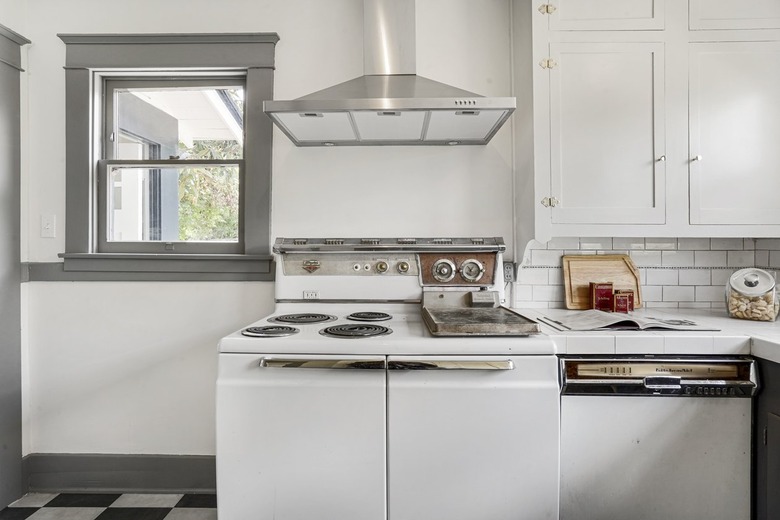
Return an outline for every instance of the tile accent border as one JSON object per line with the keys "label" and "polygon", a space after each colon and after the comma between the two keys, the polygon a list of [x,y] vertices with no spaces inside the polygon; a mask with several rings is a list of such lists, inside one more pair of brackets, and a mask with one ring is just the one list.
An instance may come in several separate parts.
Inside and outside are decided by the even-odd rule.
{"label": "tile accent border", "polygon": [[628,254],[639,269],[643,302],[646,307],[667,308],[725,308],[725,286],[731,273],[746,267],[759,267],[775,274],[780,268],[780,239],[724,238],[574,238],[555,238],[544,244],[534,241],[529,243],[517,272],[517,281],[512,287],[512,306],[519,308],[565,308],[565,295],[561,259],[563,255],[594,254]]}
{"label": "tile accent border", "polygon": [[130,455],[108,454],[36,454],[25,455],[22,462],[23,482],[23,492],[101,492],[138,493],[150,492],[159,493],[216,493],[216,462],[214,456],[187,455]]}

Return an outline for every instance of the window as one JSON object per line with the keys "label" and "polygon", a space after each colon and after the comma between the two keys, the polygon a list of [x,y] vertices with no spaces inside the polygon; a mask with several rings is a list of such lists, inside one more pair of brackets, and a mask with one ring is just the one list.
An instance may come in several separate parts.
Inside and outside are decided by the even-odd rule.
{"label": "window", "polygon": [[[275,34],[197,35],[59,35],[66,45],[66,164],[67,194],[65,271],[189,273],[186,279],[271,279],[270,247],[270,182],[272,129],[270,121],[262,112],[262,100],[272,98]],[[139,277],[118,275],[116,279],[135,279]]]}

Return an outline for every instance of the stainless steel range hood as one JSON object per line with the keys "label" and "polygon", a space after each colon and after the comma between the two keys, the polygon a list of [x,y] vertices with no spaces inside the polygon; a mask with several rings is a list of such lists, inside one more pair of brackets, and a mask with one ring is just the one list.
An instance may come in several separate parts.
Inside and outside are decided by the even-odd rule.
{"label": "stainless steel range hood", "polygon": [[389,145],[448,145],[487,144],[514,110],[516,105],[515,98],[488,98],[416,75],[415,54],[415,0],[364,0],[364,75],[354,79],[291,101],[264,101],[264,110],[281,130],[298,146]]}

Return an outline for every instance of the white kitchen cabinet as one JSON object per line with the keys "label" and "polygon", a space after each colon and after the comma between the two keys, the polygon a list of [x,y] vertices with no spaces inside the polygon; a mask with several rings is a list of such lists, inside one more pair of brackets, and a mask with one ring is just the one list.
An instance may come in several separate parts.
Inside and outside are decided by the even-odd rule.
{"label": "white kitchen cabinet", "polygon": [[549,69],[550,129],[550,197],[557,201],[550,208],[552,224],[661,224],[665,221],[664,102],[664,49],[662,43],[568,43],[556,42],[550,44],[550,55],[555,65]]}
{"label": "white kitchen cabinet", "polygon": [[665,0],[553,0],[548,4],[542,4],[537,8],[544,14],[549,15],[549,29],[554,30],[662,30],[664,25]]}
{"label": "white kitchen cabinet", "polygon": [[744,0],[689,0],[689,22],[691,30],[724,29],[775,29],[780,28],[780,3],[776,0],[752,0],[748,3]]}
{"label": "white kitchen cabinet", "polygon": [[[219,461],[217,479],[221,518],[228,520],[258,519],[307,520],[318,518],[335,518],[347,520],[384,520],[386,486],[385,447],[385,370],[355,369],[294,368],[262,369],[257,356],[241,354],[220,354],[220,375],[217,388],[217,439]],[[334,356],[289,356],[284,359],[297,359],[310,364],[332,360]],[[385,357],[375,356],[374,360],[382,364]],[[352,359],[358,356],[339,356],[339,359]]]}
{"label": "white kitchen cabinet", "polygon": [[559,419],[558,364],[556,356],[392,356],[300,355],[268,356],[220,353],[217,389],[217,482],[221,520],[263,519],[288,520],[332,519],[347,520],[472,520],[476,518],[554,520],[558,519],[558,441]]}
{"label": "white kitchen cabinet", "polygon": [[690,220],[692,224],[717,224],[724,225],[747,224],[780,224],[780,206],[777,201],[780,190],[780,95],[780,42],[719,42],[715,43],[691,43],[690,48],[690,127]]}
{"label": "white kitchen cabinet", "polygon": [[[780,53],[780,29],[750,28],[691,30],[693,12],[735,21],[739,17],[726,8],[736,2],[667,2],[657,5],[663,12],[663,30],[610,30],[608,26],[553,29],[554,13],[541,12],[535,2],[514,0],[515,92],[518,102],[515,120],[517,242],[522,248],[531,238],[544,242],[553,237],[595,237],[624,236],[647,237],[771,237],[780,235],[780,215],[775,201],[780,185],[776,172],[780,154]],[[769,20],[780,2],[757,3],[761,20]],[[596,0],[579,0],[575,9],[593,13],[605,5]]]}
{"label": "white kitchen cabinet", "polygon": [[[558,445],[550,440],[558,437],[559,412],[556,357],[552,356],[523,356],[512,358],[515,368],[507,370],[388,370],[388,509],[390,519],[427,520],[438,518],[450,520],[472,520],[482,518],[494,520],[513,520],[521,518],[540,520],[558,518]],[[391,357],[389,362],[427,362],[429,357]],[[469,357],[470,362],[504,361],[508,358]]]}

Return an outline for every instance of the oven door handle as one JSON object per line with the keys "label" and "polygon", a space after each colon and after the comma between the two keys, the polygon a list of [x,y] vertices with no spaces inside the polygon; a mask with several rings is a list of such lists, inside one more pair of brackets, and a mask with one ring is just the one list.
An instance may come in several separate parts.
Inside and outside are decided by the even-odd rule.
{"label": "oven door handle", "polygon": [[388,370],[486,370],[490,371],[501,370],[514,370],[514,364],[512,360],[424,360],[406,361],[390,360],[387,365]]}
{"label": "oven door handle", "polygon": [[259,366],[263,368],[291,368],[314,369],[342,369],[365,370],[385,370],[387,366],[386,360],[370,359],[347,359],[307,358],[289,359],[291,358],[282,358],[262,357],[259,362]]}

